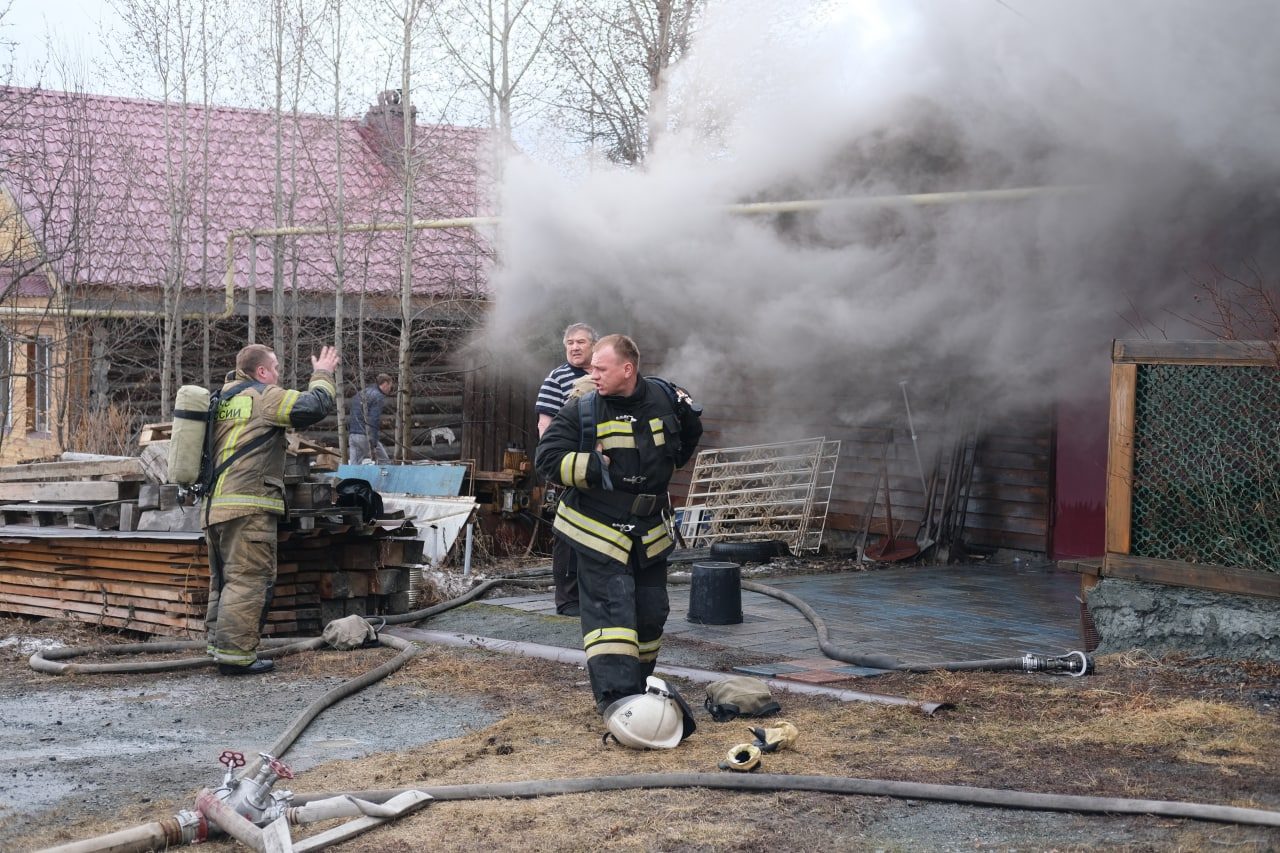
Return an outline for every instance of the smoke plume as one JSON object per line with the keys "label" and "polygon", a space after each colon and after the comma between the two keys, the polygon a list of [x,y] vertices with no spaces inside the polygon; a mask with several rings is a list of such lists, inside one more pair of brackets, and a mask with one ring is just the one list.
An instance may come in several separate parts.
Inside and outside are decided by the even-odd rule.
{"label": "smoke plume", "polygon": [[[659,139],[643,169],[594,168],[572,181],[523,159],[507,167],[489,346],[540,376],[557,359],[559,330],[574,319],[635,336],[643,352],[661,353],[657,369],[703,396],[735,400],[746,388],[761,410],[834,405],[851,424],[876,417],[875,398],[892,400],[903,378],[922,396],[970,394],[1006,411],[1104,392],[1112,337],[1206,337],[1176,319],[1192,312],[1197,283],[1212,270],[1274,272],[1277,260],[1280,111],[1266,91],[1280,76],[1280,6],[1268,2],[977,0],[941,3],[784,4],[736,0],[712,3],[692,54],[671,74],[671,132]],[[812,212],[758,215],[727,213],[728,204],[796,199],[863,198],[1015,187],[1072,187],[1078,190],[1002,201],[838,205]]]}

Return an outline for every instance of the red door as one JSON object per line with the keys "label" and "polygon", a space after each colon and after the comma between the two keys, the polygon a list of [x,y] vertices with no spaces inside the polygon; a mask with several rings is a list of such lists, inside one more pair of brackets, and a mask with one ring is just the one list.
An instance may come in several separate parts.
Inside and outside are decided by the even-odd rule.
{"label": "red door", "polygon": [[1109,400],[1104,397],[1059,405],[1056,419],[1051,559],[1101,557],[1105,552],[1105,482],[1108,433]]}

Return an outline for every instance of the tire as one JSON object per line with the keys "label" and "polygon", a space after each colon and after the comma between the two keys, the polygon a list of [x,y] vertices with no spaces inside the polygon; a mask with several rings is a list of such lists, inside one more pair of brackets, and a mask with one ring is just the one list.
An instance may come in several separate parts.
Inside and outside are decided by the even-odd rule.
{"label": "tire", "polygon": [[785,543],[778,540],[747,540],[743,541],[730,541],[714,543],[710,546],[710,559],[734,562],[769,562],[774,556],[789,555],[789,551]]}

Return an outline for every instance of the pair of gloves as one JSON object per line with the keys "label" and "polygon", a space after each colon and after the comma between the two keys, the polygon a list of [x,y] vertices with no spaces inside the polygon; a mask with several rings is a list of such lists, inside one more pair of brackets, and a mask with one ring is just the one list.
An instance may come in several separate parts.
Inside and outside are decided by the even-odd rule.
{"label": "pair of gloves", "polygon": [[759,768],[763,754],[770,753],[793,746],[798,737],[798,729],[790,722],[780,721],[769,727],[748,727],[754,738],[752,742],[739,744],[729,750],[724,761],[720,762],[718,767],[723,770],[731,770],[739,772],[750,772]]}

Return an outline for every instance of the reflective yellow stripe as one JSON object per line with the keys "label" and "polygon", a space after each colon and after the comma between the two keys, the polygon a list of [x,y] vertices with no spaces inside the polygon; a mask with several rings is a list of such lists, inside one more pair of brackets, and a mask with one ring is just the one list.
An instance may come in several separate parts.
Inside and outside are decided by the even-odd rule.
{"label": "reflective yellow stripe", "polygon": [[665,523],[661,523],[645,534],[641,541],[645,549],[646,556],[650,558],[657,556],[673,544],[669,532]]}
{"label": "reflective yellow stripe", "polygon": [[284,514],[285,506],[283,499],[258,496],[233,494],[234,495],[215,495],[211,500],[211,507],[247,507],[266,510],[280,514]]}
{"label": "reflective yellow stripe", "polygon": [[290,416],[300,394],[297,390],[286,390],[280,404],[275,412],[274,421],[275,425],[287,427],[291,425]]}
{"label": "reflective yellow stripe", "polygon": [[568,487],[584,488],[588,487],[587,477],[588,465],[591,453],[572,452],[565,454],[561,461],[559,473],[561,484]]}
{"label": "reflective yellow stripe", "polygon": [[623,563],[627,562],[631,546],[631,540],[619,531],[598,522],[562,503],[558,508],[553,528],[568,538],[590,549]]}
{"label": "reflective yellow stripe", "polygon": [[634,435],[633,423],[624,421],[611,420],[600,423],[597,427],[596,435],[598,439],[608,436],[627,435]]}
{"label": "reflective yellow stripe", "polygon": [[653,418],[649,420],[649,426],[653,441],[655,446],[665,446],[665,434],[663,429],[662,420],[659,418]]}
{"label": "reflective yellow stripe", "polygon": [[661,636],[655,640],[639,643],[638,646],[639,650],[642,655],[651,653],[656,655],[662,644]]}
{"label": "reflective yellow stripe", "polygon": [[336,385],[331,381],[323,377],[312,378],[308,386],[308,391],[318,388],[325,388],[332,396],[336,398]]}
{"label": "reflective yellow stripe", "polygon": [[245,652],[234,650],[227,650],[210,646],[210,652],[219,663],[223,663],[235,665],[248,665],[252,664],[256,661],[257,657],[255,652]]}
{"label": "reflective yellow stripe", "polygon": [[635,646],[629,643],[613,642],[608,642],[595,645],[586,650],[586,655],[588,659],[596,656],[609,654],[618,655],[622,655],[630,657],[640,657]]}
{"label": "reflective yellow stripe", "polygon": [[597,426],[596,434],[598,443],[603,450],[620,449],[632,449],[636,448],[633,424],[629,422],[613,420],[603,422]]}
{"label": "reflective yellow stripe", "polygon": [[589,648],[592,644],[604,641],[617,641],[628,642],[634,645],[638,645],[638,635],[636,630],[623,627],[612,627],[596,629],[585,634],[583,638],[584,648]]}
{"label": "reflective yellow stripe", "polygon": [[583,644],[588,658],[599,655],[612,654],[638,657],[638,647],[637,632],[633,629],[618,627],[611,627],[593,630],[584,635]]}

